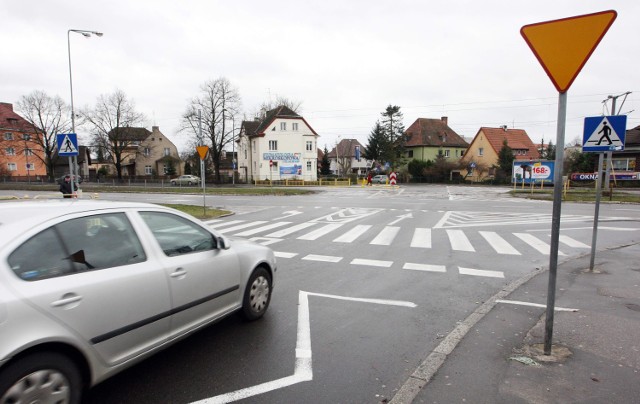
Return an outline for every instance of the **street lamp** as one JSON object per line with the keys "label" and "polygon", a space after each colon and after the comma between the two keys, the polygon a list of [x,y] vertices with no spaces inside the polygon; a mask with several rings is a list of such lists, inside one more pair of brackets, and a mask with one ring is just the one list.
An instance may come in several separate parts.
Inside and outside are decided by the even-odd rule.
{"label": "street lamp", "polygon": [[[101,32],[85,30],[69,29],[67,34],[68,40],[68,52],[69,74],[70,84],[71,106],[71,111],[72,133],[75,133],[75,117],[73,95],[72,73],[71,62],[70,37],[70,33],[72,32],[80,34],[88,38],[93,34],[99,37],[104,36]],[[73,164],[69,160],[69,169],[71,177],[71,191],[73,195],[74,189],[74,181],[77,177],[77,158],[75,155],[73,158]],[[75,173],[76,177],[73,177]]]}
{"label": "street lamp", "polygon": [[[235,121],[233,113],[231,113],[232,125],[232,184],[235,185],[235,171],[236,167],[235,148]],[[223,120],[226,119],[225,111],[226,112],[231,112],[225,108],[225,109],[222,110],[223,116]]]}

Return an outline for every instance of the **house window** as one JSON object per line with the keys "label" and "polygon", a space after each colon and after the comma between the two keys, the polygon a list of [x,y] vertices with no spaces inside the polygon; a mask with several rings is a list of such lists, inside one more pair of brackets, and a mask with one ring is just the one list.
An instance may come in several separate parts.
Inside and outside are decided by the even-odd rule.
{"label": "house window", "polygon": [[247,150],[246,148],[243,150],[244,154],[244,158],[246,161],[247,157]]}
{"label": "house window", "polygon": [[276,151],[274,150],[278,150],[277,145],[277,140],[270,140],[269,143],[269,150]]}
{"label": "house window", "polygon": [[484,148],[480,147],[482,148],[478,148],[478,156],[483,156],[484,152]]}
{"label": "house window", "polygon": [[307,161],[306,168],[306,170],[310,172],[311,170],[312,172],[312,163],[311,161]]}
{"label": "house window", "polygon": [[444,152],[444,156],[445,158],[449,158],[450,156],[450,150],[445,150]]}
{"label": "house window", "polygon": [[27,163],[26,166],[25,165],[27,171],[35,170],[35,166],[34,163]]}
{"label": "house window", "polygon": [[286,122],[281,122],[280,125],[280,130],[285,131],[286,131]]}
{"label": "house window", "polygon": [[24,155],[27,156],[33,156],[33,150],[28,148],[27,147],[24,151]]}
{"label": "house window", "polygon": [[22,137],[24,141],[30,141],[31,139],[31,135],[29,134],[23,134]]}
{"label": "house window", "polygon": [[164,148],[164,156],[170,156],[170,148]]}
{"label": "house window", "polygon": [[407,150],[407,157],[409,158],[413,158],[413,150],[409,150],[408,152]]}
{"label": "house window", "polygon": [[145,157],[149,157],[151,153],[151,151],[149,147],[145,147],[143,153],[143,154]]}
{"label": "house window", "polygon": [[145,168],[145,175],[152,175],[153,173],[152,166],[148,165],[146,165]]}
{"label": "house window", "polygon": [[5,149],[5,154],[8,156],[14,156],[15,154],[15,149],[11,147]]}
{"label": "house window", "polygon": [[306,141],[306,151],[313,151],[313,142],[311,141]]}
{"label": "house window", "polygon": [[162,167],[162,171],[165,176],[168,172],[168,166],[163,164]]}
{"label": "house window", "polygon": [[13,134],[9,132],[8,132],[4,134],[4,140],[13,140]]}
{"label": "house window", "polygon": [[8,163],[8,170],[11,171],[16,171],[17,169],[17,167],[16,163]]}
{"label": "house window", "polygon": [[298,129],[298,123],[292,123],[292,129],[293,131],[297,131]]}
{"label": "house window", "polygon": [[252,149],[255,154],[256,152],[256,143],[255,139],[252,143]]}

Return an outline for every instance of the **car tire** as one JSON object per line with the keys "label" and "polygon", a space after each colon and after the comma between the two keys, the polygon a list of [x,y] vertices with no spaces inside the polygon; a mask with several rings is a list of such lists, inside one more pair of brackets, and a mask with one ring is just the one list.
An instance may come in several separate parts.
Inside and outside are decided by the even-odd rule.
{"label": "car tire", "polygon": [[191,186],[192,184],[192,182],[190,181],[188,181],[188,185]]}
{"label": "car tire", "polygon": [[171,185],[174,186],[176,186],[176,182],[175,181],[171,181]]}
{"label": "car tire", "polygon": [[262,267],[258,267],[250,276],[245,289],[242,308],[242,314],[245,319],[251,321],[256,320],[262,317],[266,311],[270,303],[272,287],[272,280],[270,275],[266,269]]}
{"label": "car tire", "polygon": [[0,403],[23,402],[27,403],[38,402],[46,403],[55,402],[74,404],[80,404],[83,390],[82,377],[76,365],[64,355],[53,352],[45,352],[30,355],[20,359],[9,365],[0,372]]}

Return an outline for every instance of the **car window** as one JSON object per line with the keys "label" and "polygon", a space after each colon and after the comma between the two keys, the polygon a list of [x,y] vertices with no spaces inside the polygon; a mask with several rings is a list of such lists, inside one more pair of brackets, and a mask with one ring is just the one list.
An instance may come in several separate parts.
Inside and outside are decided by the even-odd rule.
{"label": "car window", "polygon": [[164,252],[168,256],[176,256],[201,251],[216,249],[216,242],[212,234],[201,227],[179,216],[168,213],[158,212],[141,212],[141,216],[149,227]]}
{"label": "car window", "polygon": [[36,280],[91,270],[95,270],[126,265],[146,261],[146,256],[139,240],[124,212],[114,214],[94,215],[68,220],[46,230],[33,237],[15,250],[9,257],[9,265],[19,277],[26,280]]}

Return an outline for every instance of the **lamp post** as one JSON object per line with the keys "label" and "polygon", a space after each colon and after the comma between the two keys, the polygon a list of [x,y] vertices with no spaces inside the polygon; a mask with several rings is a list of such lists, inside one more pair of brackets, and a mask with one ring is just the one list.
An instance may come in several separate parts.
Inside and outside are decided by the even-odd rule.
{"label": "lamp post", "polygon": [[[232,125],[232,184],[235,185],[235,167],[236,163],[235,152],[235,119],[233,113],[231,113]],[[223,116],[223,120],[225,120],[226,116],[225,112],[231,112],[225,108],[222,111]]]}
{"label": "lamp post", "polygon": [[[88,38],[93,34],[99,37],[103,36],[103,33],[95,31],[85,30],[69,29],[67,33],[68,41],[68,52],[69,74],[70,85],[71,107],[71,111],[72,133],[75,133],[75,117],[73,95],[72,73],[71,62],[70,37],[70,33],[72,32],[80,34]],[[74,189],[74,182],[77,177],[77,158],[75,155],[73,158],[73,165],[70,158],[69,163],[69,169],[71,177],[71,191],[73,195]]]}

